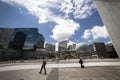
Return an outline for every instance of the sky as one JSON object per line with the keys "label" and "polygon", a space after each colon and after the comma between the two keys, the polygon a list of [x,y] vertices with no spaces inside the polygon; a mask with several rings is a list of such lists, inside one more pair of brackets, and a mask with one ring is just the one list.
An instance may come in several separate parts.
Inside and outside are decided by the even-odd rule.
{"label": "sky", "polygon": [[74,43],[79,44],[90,44],[96,42],[103,42],[107,43],[112,41],[111,40],[104,24],[102,21],[97,9],[96,6],[92,0],[0,0],[0,28],[38,28],[40,33],[45,37],[45,42],[48,43],[55,44],[61,41],[68,40],[68,43],[69,45]]}

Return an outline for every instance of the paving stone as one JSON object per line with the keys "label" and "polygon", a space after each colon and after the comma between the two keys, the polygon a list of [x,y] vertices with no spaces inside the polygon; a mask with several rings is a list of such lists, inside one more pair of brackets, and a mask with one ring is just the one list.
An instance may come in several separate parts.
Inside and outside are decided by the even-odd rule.
{"label": "paving stone", "polygon": [[120,67],[90,67],[88,68],[83,69],[81,68],[59,68],[59,80],[120,80]]}
{"label": "paving stone", "polygon": [[44,73],[40,74],[39,75],[39,70],[41,69],[31,69],[23,70],[25,69],[20,70],[6,71],[0,72],[0,80],[120,80],[120,67],[86,67],[83,69],[79,67],[75,68],[77,67],[67,68],[68,67],[64,68],[47,68],[47,75],[44,75]]}
{"label": "paving stone", "polygon": [[53,68],[46,80],[58,80],[58,68]]}
{"label": "paving stone", "polygon": [[24,70],[20,70],[8,71],[0,72],[0,80],[46,80],[47,77],[50,72],[52,70],[47,68],[47,72],[48,74],[46,75],[43,74],[45,73],[39,74],[39,69],[32,69]]}

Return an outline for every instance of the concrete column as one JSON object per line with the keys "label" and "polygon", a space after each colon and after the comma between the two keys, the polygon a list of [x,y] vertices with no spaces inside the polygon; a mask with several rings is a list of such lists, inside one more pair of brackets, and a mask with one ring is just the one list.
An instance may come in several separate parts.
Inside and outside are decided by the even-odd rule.
{"label": "concrete column", "polygon": [[112,40],[114,46],[117,52],[119,57],[120,57],[120,0],[94,0],[100,14],[103,21],[105,25]]}

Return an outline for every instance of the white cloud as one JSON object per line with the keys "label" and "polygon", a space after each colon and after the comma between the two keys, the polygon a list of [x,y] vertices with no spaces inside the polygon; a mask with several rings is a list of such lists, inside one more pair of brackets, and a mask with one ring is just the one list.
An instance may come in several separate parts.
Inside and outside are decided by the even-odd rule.
{"label": "white cloud", "polygon": [[81,42],[77,44],[77,46],[80,45],[85,45],[87,43]]}
{"label": "white cloud", "polygon": [[76,44],[76,49],[80,47],[81,46],[86,45],[86,43],[82,42]]}
{"label": "white cloud", "polygon": [[72,12],[73,12],[73,2],[72,4],[71,0],[62,0],[60,1],[61,5],[59,6],[60,10],[61,11],[67,14],[67,15]]}
{"label": "white cloud", "polygon": [[93,38],[94,39],[103,38],[107,38],[109,36],[107,31],[105,27],[106,26],[101,27],[99,26],[95,26],[95,28],[94,26],[92,30],[91,30]]}
{"label": "white cloud", "polygon": [[55,13],[51,11],[50,8],[53,8],[57,7],[57,3],[59,3],[55,0],[3,0],[1,1],[6,2],[13,5],[18,5],[26,8],[30,13],[38,18],[38,22],[41,23],[45,23],[49,21],[55,21],[58,17],[54,14]]}
{"label": "white cloud", "polygon": [[68,43],[68,47],[69,45],[78,44],[76,43],[75,42],[70,40]]}
{"label": "white cloud", "polygon": [[4,2],[8,3],[12,5],[19,5],[26,8],[31,14],[36,16],[36,18],[37,16],[39,20],[37,21],[40,23],[45,23],[49,21],[54,21],[55,23],[56,19],[60,18],[58,17],[59,13],[58,15],[54,13],[55,12],[50,9],[56,9],[66,14],[61,17],[67,17],[65,16],[71,17],[68,15],[69,13],[73,14],[74,18],[81,19],[86,18],[91,15],[93,14],[91,13],[95,12],[92,10],[96,10],[96,8],[93,2],[93,0],[1,0]]}
{"label": "white cloud", "polygon": [[84,33],[82,37],[85,39],[93,38],[91,39],[95,40],[99,38],[107,38],[109,36],[105,26],[94,26],[92,29],[88,29],[84,31]]}
{"label": "white cloud", "polygon": [[111,44],[113,42],[111,40],[105,43],[106,44]]}
{"label": "white cloud", "polygon": [[85,39],[87,39],[91,37],[91,32],[88,28],[88,30],[85,30],[83,36],[81,36]]}
{"label": "white cloud", "polygon": [[72,20],[67,19],[67,20],[64,19],[60,19],[56,21],[57,24],[52,31],[53,33],[53,35],[51,35],[52,38],[58,41],[61,41],[68,40],[68,38],[72,35],[74,35],[75,31],[79,29],[79,24],[76,23]]}
{"label": "white cloud", "polygon": [[[71,16],[68,14],[72,14],[74,19],[81,19],[86,18],[91,15],[92,15],[94,11],[92,10],[96,9],[94,4],[93,4],[92,0],[1,0],[4,2],[8,3],[12,5],[18,6],[19,4],[19,8],[21,6],[27,9],[28,11],[28,13],[32,14],[34,17],[35,15],[38,20],[39,25],[40,24],[42,23],[53,22],[57,24],[58,25],[55,25],[52,31],[53,33],[53,35],[51,35],[52,38],[58,41],[70,39],[68,38],[72,35],[74,35],[75,31],[80,27],[72,18],[71,20]],[[20,10],[21,12],[21,9]]]}
{"label": "white cloud", "polygon": [[71,45],[76,44],[75,50],[76,49],[80,46],[87,45],[85,42],[81,42],[77,43],[73,41],[70,40],[67,44],[69,45],[67,46]]}
{"label": "white cloud", "polygon": [[93,0],[62,0],[60,1],[61,5],[59,6],[60,10],[60,11],[64,12],[66,15],[71,14],[69,13],[73,14],[74,18],[78,19],[82,19],[86,18],[91,15],[92,15],[94,11],[92,10],[96,10],[96,8],[93,2]]}
{"label": "white cloud", "polygon": [[88,40],[89,43],[93,42],[93,40]]}
{"label": "white cloud", "polygon": [[74,0],[74,5],[75,5],[74,9],[74,13],[73,14],[75,18],[79,19],[83,19],[88,17],[88,16],[92,15],[94,11],[92,10],[96,10],[96,8],[93,2],[92,1],[94,0]]}

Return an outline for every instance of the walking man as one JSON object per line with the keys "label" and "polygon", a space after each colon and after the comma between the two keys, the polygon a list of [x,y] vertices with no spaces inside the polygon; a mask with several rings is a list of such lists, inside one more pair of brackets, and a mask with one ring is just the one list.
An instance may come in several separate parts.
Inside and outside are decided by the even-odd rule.
{"label": "walking man", "polygon": [[46,61],[44,57],[43,58],[43,59],[40,71],[39,73],[41,74],[43,67],[44,69],[44,73],[46,76],[46,68],[45,67],[47,62]]}

